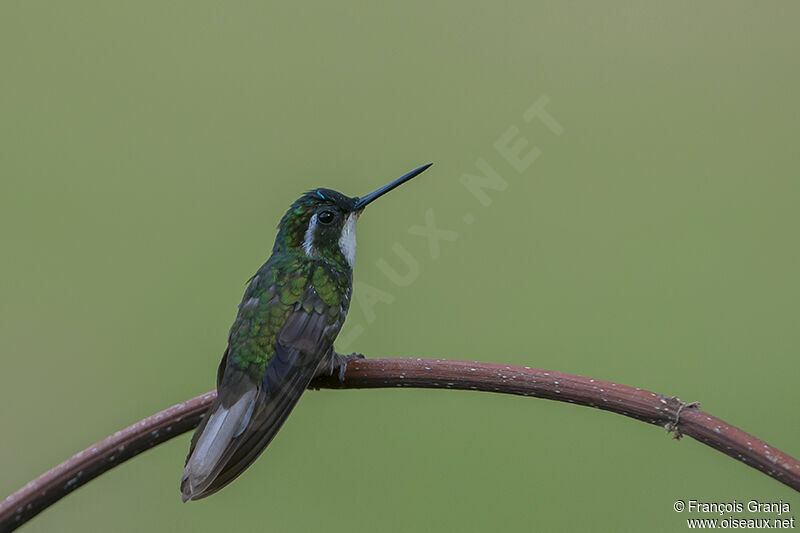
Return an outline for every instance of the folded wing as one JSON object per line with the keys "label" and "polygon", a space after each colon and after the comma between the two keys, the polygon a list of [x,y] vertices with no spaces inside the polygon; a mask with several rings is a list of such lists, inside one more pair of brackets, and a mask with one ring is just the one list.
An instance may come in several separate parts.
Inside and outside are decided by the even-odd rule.
{"label": "folded wing", "polygon": [[310,297],[313,305],[297,306],[289,315],[278,335],[274,355],[270,358],[260,381],[233,367],[227,361],[227,353],[221,364],[218,379],[219,395],[193,438],[181,485],[183,500],[203,498],[219,490],[241,474],[266,448],[282,425],[323,362],[327,362],[332,350],[333,339],[341,326],[340,319],[329,324],[328,309],[312,289],[303,298],[308,305]]}

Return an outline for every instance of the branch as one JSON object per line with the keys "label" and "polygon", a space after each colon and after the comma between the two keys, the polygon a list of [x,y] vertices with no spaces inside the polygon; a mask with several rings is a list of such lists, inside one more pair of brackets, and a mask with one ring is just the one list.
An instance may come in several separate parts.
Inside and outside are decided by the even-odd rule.
{"label": "branch", "polygon": [[[543,370],[496,364],[434,359],[363,359],[350,362],[343,383],[336,377],[322,377],[311,383],[313,388],[348,389],[402,387],[473,390],[546,398],[605,410],[664,427],[676,436],[687,435],[760,471],[800,492],[800,462],[762,441],[727,423],[700,410],[696,403],[686,404],[675,398],[605,381]],[[144,419],[110,436],[82,451],[35,479],[0,503],[0,532],[12,531],[67,494],[110,469],[144,451],[196,427],[216,395],[214,390]]]}

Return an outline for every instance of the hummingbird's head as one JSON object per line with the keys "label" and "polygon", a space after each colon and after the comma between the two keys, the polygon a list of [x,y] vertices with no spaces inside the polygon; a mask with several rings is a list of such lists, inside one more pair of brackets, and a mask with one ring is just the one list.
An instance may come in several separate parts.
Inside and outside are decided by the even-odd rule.
{"label": "hummingbird's head", "polygon": [[432,165],[428,164],[408,173],[387,185],[363,197],[349,197],[339,192],[324,188],[314,189],[306,193],[294,202],[281,220],[273,252],[292,250],[312,258],[321,258],[354,268],[356,248],[356,222],[366,206],[374,200],[421,173]]}

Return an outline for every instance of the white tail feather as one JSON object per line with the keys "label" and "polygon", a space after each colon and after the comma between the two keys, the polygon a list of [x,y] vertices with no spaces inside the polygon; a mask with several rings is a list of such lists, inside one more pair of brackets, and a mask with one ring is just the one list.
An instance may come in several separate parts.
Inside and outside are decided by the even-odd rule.
{"label": "white tail feather", "polygon": [[183,493],[184,502],[194,495],[201,492],[211,484],[223,465],[221,461],[225,452],[232,453],[231,441],[242,433],[247,426],[252,415],[258,390],[254,388],[246,393],[227,410],[220,403],[210,417],[183,472],[182,481],[185,481]]}

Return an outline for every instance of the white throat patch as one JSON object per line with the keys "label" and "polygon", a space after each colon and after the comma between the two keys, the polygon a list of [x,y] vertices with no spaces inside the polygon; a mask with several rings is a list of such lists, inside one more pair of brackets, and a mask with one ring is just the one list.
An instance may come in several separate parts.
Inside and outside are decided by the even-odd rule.
{"label": "white throat patch", "polygon": [[314,236],[317,224],[317,215],[316,213],[310,218],[309,225],[305,233],[304,240],[302,246],[305,252],[308,257],[312,257],[315,255],[314,244]]}
{"label": "white throat patch", "polygon": [[[356,224],[358,217],[358,213],[350,213],[345,220],[342,228],[342,232],[339,241],[339,246],[341,251],[351,268],[354,268],[356,252]],[[316,222],[314,219],[314,225]]]}

